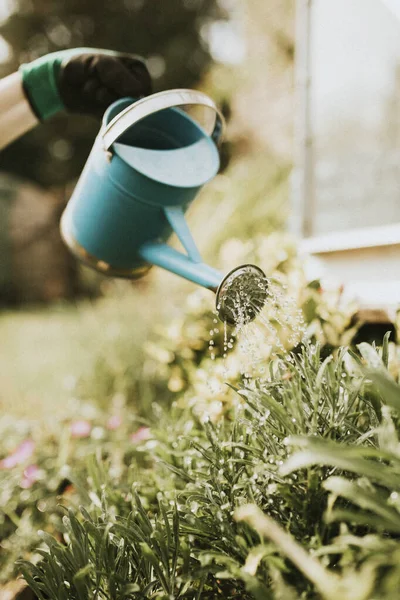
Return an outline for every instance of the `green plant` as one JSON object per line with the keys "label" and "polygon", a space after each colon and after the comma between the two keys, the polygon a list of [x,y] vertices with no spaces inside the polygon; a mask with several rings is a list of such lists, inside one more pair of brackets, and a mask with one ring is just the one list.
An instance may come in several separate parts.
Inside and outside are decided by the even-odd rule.
{"label": "green plant", "polygon": [[399,548],[400,507],[397,502],[400,472],[397,441],[398,419],[395,414],[399,404],[400,388],[387,374],[388,339],[379,354],[372,346],[360,345],[361,357],[343,350],[322,360],[319,345],[305,346],[299,354],[284,354],[271,361],[264,379],[236,388],[240,400],[225,419],[212,424],[205,412],[201,418],[189,408],[176,406],[168,412],[156,407],[151,443],[143,450],[153,465],[152,485],[147,485],[148,464],[109,478],[106,466],[100,479],[93,475],[87,480],[89,489],[98,478],[95,504],[79,518],[70,513],[66,526],[74,528],[57,543],[46,537],[47,551],[41,552],[43,560],[36,565],[24,563],[24,571],[35,592],[53,596],[52,581],[68,573],[63,593],[66,600],[95,595],[99,597],[160,598],[323,598],[329,600],[341,593],[342,598],[391,600],[396,597],[399,573],[396,558]]}
{"label": "green plant", "polygon": [[[98,462],[107,461],[110,474],[117,479],[122,494],[125,478],[133,476],[129,463],[134,463],[139,467],[149,469],[153,462],[150,455],[143,457],[141,450],[151,435],[148,427],[123,404],[114,402],[114,412],[110,414],[90,405],[75,407],[69,418],[54,424],[49,428],[39,427],[34,423],[18,421],[8,418],[0,419],[0,467],[0,584],[6,582],[15,572],[15,560],[20,556],[29,556],[37,544],[37,530],[41,528],[60,537],[64,529],[62,523],[63,512],[59,505],[77,507],[82,501],[89,507],[92,503],[86,482],[88,478],[90,493],[101,495],[102,480],[96,469],[88,469],[88,456],[95,455]],[[150,470],[147,479],[150,490],[155,489]]]}

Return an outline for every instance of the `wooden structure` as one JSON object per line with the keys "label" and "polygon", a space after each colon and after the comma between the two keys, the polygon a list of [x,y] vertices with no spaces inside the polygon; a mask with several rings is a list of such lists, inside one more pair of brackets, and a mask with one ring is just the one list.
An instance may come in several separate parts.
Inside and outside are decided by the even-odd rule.
{"label": "wooden structure", "polygon": [[398,0],[297,0],[296,87],[296,157],[293,181],[293,205],[291,229],[301,240],[301,249],[307,257],[311,277],[321,277],[327,284],[344,284],[346,295],[358,299],[363,309],[386,309],[389,318],[400,303],[400,14]]}

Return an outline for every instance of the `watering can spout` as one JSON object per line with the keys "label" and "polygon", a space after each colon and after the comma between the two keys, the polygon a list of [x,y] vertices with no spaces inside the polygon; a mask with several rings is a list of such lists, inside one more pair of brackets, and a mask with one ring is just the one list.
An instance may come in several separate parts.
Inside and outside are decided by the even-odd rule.
{"label": "watering can spout", "polygon": [[207,265],[203,262],[194,262],[190,257],[185,255],[166,244],[150,242],[143,245],[139,251],[140,256],[147,262],[165,269],[212,291],[217,292],[218,288],[224,277],[219,271]]}
{"label": "watering can spout", "polygon": [[216,311],[221,321],[234,325],[241,324],[246,324],[254,320],[264,307],[268,296],[268,283],[263,271],[254,265],[240,265],[225,276],[217,270],[202,262],[194,262],[191,258],[172,248],[166,244],[150,242],[143,245],[139,252],[142,258],[147,262],[165,269],[212,291],[216,293]]}

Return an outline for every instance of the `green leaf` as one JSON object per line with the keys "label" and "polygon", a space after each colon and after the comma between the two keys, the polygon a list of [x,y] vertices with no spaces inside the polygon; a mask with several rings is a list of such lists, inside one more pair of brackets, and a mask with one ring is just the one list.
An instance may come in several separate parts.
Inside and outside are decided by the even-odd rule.
{"label": "green leaf", "polygon": [[74,577],[74,580],[79,581],[77,580],[83,579],[88,575],[93,572],[94,568],[95,567],[91,564],[87,564],[87,565],[79,570]]}
{"label": "green leaf", "polygon": [[262,512],[259,508],[254,505],[245,505],[237,509],[235,515],[236,520],[246,522],[263,538],[270,539],[293,563],[316,587],[324,596],[328,597],[325,593],[329,590],[329,598],[333,599],[338,586],[337,577],[330,573],[299,544],[272,519]]}
{"label": "green leaf", "polygon": [[332,477],[323,483],[323,488],[338,496],[345,498],[361,508],[372,512],[381,518],[379,529],[393,532],[394,533],[400,533],[400,515],[395,509],[390,507],[386,504],[387,496],[377,492],[376,490],[370,490],[366,491],[359,483],[349,481],[342,477]]}
{"label": "green leaf", "polygon": [[122,590],[123,597],[124,596],[128,596],[134,593],[138,592],[142,591],[141,590],[140,586],[136,583],[132,583],[125,586]]}
{"label": "green leaf", "polygon": [[147,543],[141,541],[140,546],[144,558],[150,562],[165,592],[169,594],[169,587],[163,571],[160,565],[159,559],[154,552]]}
{"label": "green leaf", "polygon": [[366,373],[367,377],[372,381],[380,393],[382,397],[384,402],[392,407],[398,411],[400,411],[400,386],[394,382],[394,381],[389,375],[379,371],[371,370]]}
{"label": "green leaf", "polygon": [[389,340],[391,333],[389,330],[385,335],[383,340],[382,349],[382,361],[387,370],[388,369],[389,363]]}
{"label": "green leaf", "polygon": [[296,452],[281,466],[280,473],[285,476],[297,470],[310,467],[316,465],[337,467],[337,468],[354,473],[359,477],[365,476],[375,482],[385,486],[389,489],[400,490],[400,464],[397,468],[377,461],[364,458],[364,456],[369,456],[384,459],[398,460],[396,456],[371,448],[348,446],[336,444],[322,440],[318,441],[310,439],[301,440],[306,447],[306,449]]}
{"label": "green leaf", "polygon": [[82,600],[86,600],[90,588],[87,584],[87,582],[90,586],[90,581],[87,581],[88,576],[93,572],[93,566],[89,564],[79,570],[73,577],[73,583],[78,593],[78,597]]}
{"label": "green leaf", "polygon": [[308,323],[310,323],[316,318],[317,314],[318,307],[318,303],[314,297],[311,296],[303,303],[302,308],[303,312],[305,321]]}
{"label": "green leaf", "polygon": [[358,343],[357,347],[369,368],[374,369],[383,369],[383,363],[381,358],[376,350],[369,344],[365,342],[363,342],[359,344]]}
{"label": "green leaf", "polygon": [[245,572],[252,576],[256,575],[258,567],[262,560],[265,556],[271,553],[271,548],[263,545],[258,545],[250,550],[246,558],[245,564],[242,569]]}
{"label": "green leaf", "polygon": [[46,532],[39,530],[38,535],[47,546],[51,549],[57,548],[61,546],[60,545],[58,541],[51,535]]}
{"label": "green leaf", "polygon": [[380,516],[364,512],[359,510],[343,509],[333,509],[327,518],[328,523],[338,522],[343,523],[349,523],[353,525],[359,525],[369,529],[374,529],[380,532],[385,532],[385,525]]}

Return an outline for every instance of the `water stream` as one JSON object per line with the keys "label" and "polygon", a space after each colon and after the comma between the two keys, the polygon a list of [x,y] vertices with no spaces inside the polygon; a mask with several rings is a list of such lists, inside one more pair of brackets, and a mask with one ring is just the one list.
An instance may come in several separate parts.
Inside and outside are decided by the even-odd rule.
{"label": "water stream", "polygon": [[[301,309],[299,309],[295,298],[290,296],[285,287],[280,283],[270,278],[260,277],[253,281],[247,281],[245,285],[234,286],[231,294],[229,288],[226,296],[229,301],[229,309],[234,316],[234,324],[221,323],[217,317],[217,311],[213,322],[213,327],[210,331],[209,350],[211,359],[215,360],[217,356],[222,359],[224,376],[225,381],[236,379],[240,376],[245,384],[249,385],[266,377],[266,365],[268,360],[299,344],[303,339],[305,331],[304,321]],[[216,336],[223,334],[222,357],[217,351],[215,340]],[[249,321],[249,314],[256,317]]]}

